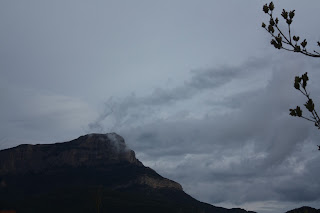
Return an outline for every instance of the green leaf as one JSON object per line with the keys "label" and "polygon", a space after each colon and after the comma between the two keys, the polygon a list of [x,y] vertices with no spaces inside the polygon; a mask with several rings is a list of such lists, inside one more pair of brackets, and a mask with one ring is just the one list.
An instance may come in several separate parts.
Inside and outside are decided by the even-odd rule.
{"label": "green leaf", "polygon": [[286,12],[283,8],[282,14],[281,12],[281,16],[285,19],[289,18],[288,17],[288,12]]}
{"label": "green leaf", "polygon": [[290,113],[288,113],[292,116],[295,116],[302,117],[302,111],[300,107],[298,106],[297,105],[296,109],[289,109]]}
{"label": "green leaf", "polygon": [[305,81],[308,81],[309,80],[307,71],[306,73],[302,75],[301,79]]}
{"label": "green leaf", "polygon": [[301,117],[302,115],[302,111],[300,107],[298,105],[295,110],[298,117]]}
{"label": "green leaf", "polygon": [[294,85],[294,87],[298,90],[300,90],[300,86],[301,78],[299,76],[295,76]]}
{"label": "green leaf", "polygon": [[289,109],[291,117],[292,116],[296,116],[296,113],[294,109]]}
{"label": "green leaf", "polygon": [[275,37],[275,38],[278,43],[282,43],[282,38],[280,34],[279,33],[277,37]]}
{"label": "green leaf", "polygon": [[265,28],[266,26],[266,24],[262,22],[262,28]]}
{"label": "green leaf", "polygon": [[289,13],[290,20],[291,18],[292,20],[295,14],[295,10],[291,11]]}
{"label": "green leaf", "polygon": [[270,43],[276,48],[279,49],[282,47],[282,43],[278,43],[275,39],[272,39]]}
{"label": "green leaf", "polygon": [[293,40],[297,42],[298,40],[299,42],[299,36],[293,36]]}
{"label": "green leaf", "polygon": [[269,8],[272,12],[274,9],[274,5],[272,1],[271,1],[269,5]]}
{"label": "green leaf", "polygon": [[307,85],[307,81],[309,80],[307,73],[307,72],[301,76],[302,82],[303,80],[302,85],[304,89],[305,89]]}
{"label": "green leaf", "polygon": [[267,4],[266,3],[263,7],[263,11],[266,13],[270,12],[269,11],[269,8]]}
{"label": "green leaf", "polygon": [[307,43],[307,42],[305,38],[303,42],[301,42],[301,45],[304,49],[306,47]]}
{"label": "green leaf", "polygon": [[296,45],[295,44],[294,51],[295,52],[301,52],[301,50],[300,46]]}
{"label": "green leaf", "polygon": [[311,112],[314,110],[314,104],[312,100],[313,99],[309,99],[306,103],[307,104],[304,104],[307,109]]}
{"label": "green leaf", "polygon": [[269,24],[272,26],[276,25],[275,24],[274,20],[271,18],[270,19]]}
{"label": "green leaf", "polygon": [[268,31],[272,33],[273,34],[274,33],[274,29],[273,26],[269,25],[268,27]]}
{"label": "green leaf", "polygon": [[289,26],[292,22],[292,19],[287,19],[286,22]]}

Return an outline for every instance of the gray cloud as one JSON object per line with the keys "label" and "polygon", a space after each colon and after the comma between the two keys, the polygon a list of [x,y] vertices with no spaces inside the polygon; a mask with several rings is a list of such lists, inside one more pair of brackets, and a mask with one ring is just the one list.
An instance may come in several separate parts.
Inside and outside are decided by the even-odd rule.
{"label": "gray cloud", "polygon": [[[170,89],[156,88],[150,95],[143,97],[137,97],[134,93],[122,99],[110,98],[105,104],[104,110],[96,120],[89,124],[89,129],[93,131],[104,131],[103,126],[102,128],[104,122],[113,121],[113,126],[108,127],[112,129],[118,128],[125,124],[127,125],[141,116],[141,119],[156,113],[159,107],[171,107],[180,102],[191,100],[200,94],[210,90],[216,90],[236,79],[240,81],[244,80],[254,74],[257,69],[263,70],[266,65],[266,61],[261,59],[251,59],[241,66],[235,67],[221,67],[217,69],[210,69],[194,71],[193,70],[191,79],[186,81],[181,85]],[[253,81],[256,79],[250,79]]]}
{"label": "gray cloud", "polygon": [[[320,183],[317,177],[320,170],[316,161],[320,160],[316,147],[316,130],[311,123],[300,119],[290,117],[288,109],[303,104],[305,100],[293,87],[292,83],[295,75],[301,74],[301,70],[308,70],[313,79],[310,83],[310,90],[315,90],[319,86],[311,84],[319,77],[315,72],[312,63],[298,58],[294,61],[285,58],[281,60],[275,59],[270,64],[258,58],[235,68],[224,68],[193,72],[193,76],[181,86],[171,89],[158,89],[149,96],[139,97],[131,95],[113,104],[116,113],[108,115],[123,125],[119,125],[115,129],[126,138],[127,143],[137,152],[139,158],[147,165],[155,169],[165,176],[169,177],[181,183],[187,192],[201,200],[216,204],[227,201],[234,205],[244,206],[248,203],[271,202],[290,202],[314,202],[320,200],[319,191]],[[188,107],[191,100],[197,104]],[[181,116],[174,116],[182,109]],[[207,111],[198,113],[199,109]],[[228,87],[229,93],[224,93]],[[109,117],[103,117],[100,122]],[[212,94],[210,101],[208,94]]]}

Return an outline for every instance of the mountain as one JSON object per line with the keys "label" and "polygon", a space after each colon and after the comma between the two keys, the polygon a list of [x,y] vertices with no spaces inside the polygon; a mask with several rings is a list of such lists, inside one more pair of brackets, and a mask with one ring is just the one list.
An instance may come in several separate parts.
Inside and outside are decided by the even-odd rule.
{"label": "mountain", "polygon": [[311,207],[303,206],[303,207],[291,210],[286,212],[287,213],[320,213],[320,209],[316,209]]}
{"label": "mountain", "polygon": [[176,213],[180,212],[193,213],[248,213],[248,211],[236,208],[228,209],[213,206],[196,200],[184,192],[180,184],[161,176],[150,168],[144,166],[135,156],[134,151],[128,149],[123,138],[115,133],[107,134],[93,134],[85,135],[68,142],[51,144],[21,145],[0,151],[0,210],[14,210],[18,212],[34,213],[39,212],[115,212],[119,213],[124,212],[145,213],[153,212],[158,213],[163,212]]}

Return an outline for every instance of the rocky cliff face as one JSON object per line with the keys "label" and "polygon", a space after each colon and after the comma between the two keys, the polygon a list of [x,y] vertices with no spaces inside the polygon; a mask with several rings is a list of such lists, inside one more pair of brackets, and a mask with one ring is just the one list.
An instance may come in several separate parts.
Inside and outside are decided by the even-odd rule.
{"label": "rocky cliff face", "polygon": [[140,184],[144,184],[156,189],[167,188],[173,188],[179,190],[183,190],[181,185],[177,183],[166,178],[158,178],[158,179],[150,177],[146,175],[142,176],[141,176],[137,179],[137,183]]}
{"label": "rocky cliff face", "polygon": [[52,212],[97,212],[97,206],[100,202],[100,212],[121,212],[144,213],[150,212],[159,213],[165,212],[172,213],[182,212],[189,213],[213,213],[254,213],[239,209],[226,209],[199,202],[184,192],[180,184],[161,176],[150,168],[146,167],[135,157],[135,153],[127,147],[123,138],[115,133],[107,134],[89,134],[68,142],[51,144],[23,145],[0,151],[0,209],[13,209],[19,212],[33,213]]}
{"label": "rocky cliff face", "polygon": [[[112,169],[112,164],[127,163],[140,167],[144,167],[142,163],[136,158],[133,150],[128,149],[123,138],[115,133],[109,133],[107,134],[91,134],[82,136],[74,140],[67,142],[51,144],[25,145],[20,145],[16,147],[0,151],[0,176],[9,175],[16,175],[30,173],[41,173],[44,171],[50,172],[50,170],[54,170],[61,167],[70,167],[74,168],[81,167],[107,169]],[[130,186],[134,184],[146,185],[155,188],[174,188],[182,191],[181,185],[171,180],[149,174],[144,172],[140,175],[137,175],[125,185]],[[121,186],[115,186],[115,188],[121,188]]]}
{"label": "rocky cliff face", "polygon": [[85,166],[106,165],[114,162],[125,161],[137,165],[143,166],[141,162],[136,159],[134,151],[127,148],[124,139],[115,133],[111,133],[107,134],[91,134],[83,136],[69,142],[51,144],[25,145],[20,145],[16,147],[0,151],[0,176],[9,173],[15,173],[38,172],[51,167],[64,166],[70,166],[74,167]]}

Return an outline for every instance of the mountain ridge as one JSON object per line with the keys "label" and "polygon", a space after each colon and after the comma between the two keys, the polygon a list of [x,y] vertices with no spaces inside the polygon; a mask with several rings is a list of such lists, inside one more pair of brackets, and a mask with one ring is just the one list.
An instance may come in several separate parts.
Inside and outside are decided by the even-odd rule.
{"label": "mountain ridge", "polygon": [[[67,166],[72,168],[87,167],[96,167],[101,169],[115,163],[124,162],[140,167],[144,166],[135,156],[135,151],[128,149],[123,138],[115,133],[109,133],[107,134],[92,134],[81,136],[78,138],[70,141],[51,144],[41,144],[31,145],[25,144],[0,151],[0,175],[19,175],[29,173],[40,173],[49,168],[52,170]],[[142,176],[130,181],[127,185],[134,184],[145,184],[155,188],[167,187],[176,188],[182,190],[181,185],[164,177],[159,183],[153,176]]]}
{"label": "mountain ridge", "polygon": [[163,177],[150,168],[145,166],[135,157],[135,152],[127,147],[123,138],[115,133],[100,134],[94,133],[81,136],[71,141],[48,144],[38,144],[34,145],[26,144],[6,149],[0,151],[0,208],[14,209],[18,212],[99,212],[123,212],[161,212],[214,213],[255,213],[237,208],[229,209],[218,207],[198,201],[184,192],[182,187],[179,183]]}
{"label": "mountain ridge", "polygon": [[320,209],[316,209],[308,206],[302,206],[302,207],[291,210],[286,212],[287,213],[320,213]]}
{"label": "mountain ridge", "polygon": [[[38,144],[34,145],[28,144],[22,144],[18,146],[2,150],[0,150],[0,174],[9,172],[12,173],[16,172],[21,173],[32,170],[41,170],[43,166],[57,166],[61,165],[80,166],[83,164],[90,165],[98,162],[108,162],[114,160],[122,160],[139,165],[143,164],[136,159],[134,151],[127,149],[123,138],[113,133],[107,134],[91,134],[82,136],[68,142],[62,142],[51,144]],[[20,161],[27,161],[23,163]],[[117,139],[117,142],[113,141]],[[31,163],[26,165],[25,163]]]}

